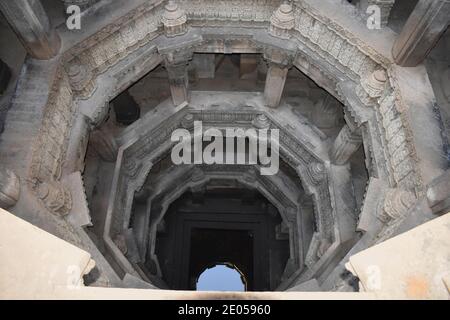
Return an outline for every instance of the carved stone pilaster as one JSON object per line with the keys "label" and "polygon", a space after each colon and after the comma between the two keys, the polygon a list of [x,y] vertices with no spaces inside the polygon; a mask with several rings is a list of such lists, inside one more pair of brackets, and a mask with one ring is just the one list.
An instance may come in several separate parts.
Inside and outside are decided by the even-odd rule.
{"label": "carved stone pilaster", "polygon": [[273,14],[270,19],[269,33],[273,36],[285,39],[289,39],[291,37],[290,32],[295,26],[295,21],[294,12],[292,6],[288,3],[284,1],[279,7]]}
{"label": "carved stone pilaster", "polygon": [[372,105],[376,104],[378,98],[382,97],[382,94],[386,88],[388,78],[387,74],[385,70],[377,70],[367,76],[366,78],[362,79],[360,83],[356,89],[356,92],[361,101],[366,105]]}
{"label": "carved stone pilaster", "polygon": [[17,177],[15,173],[7,169],[0,169],[0,208],[7,209],[15,205],[19,199],[20,193],[20,181],[18,177]]}
{"label": "carved stone pilaster", "polygon": [[352,129],[346,124],[341,130],[332,147],[330,153],[330,159],[333,164],[338,165],[345,165],[349,160],[354,153],[358,150],[362,143],[362,137],[361,133],[359,129]]}
{"label": "carved stone pilaster", "polygon": [[60,182],[54,181],[45,181],[47,182],[38,183],[34,188],[36,193],[38,197],[49,211],[55,214],[62,216],[68,215],[72,207],[72,198],[69,190],[64,187]]}
{"label": "carved stone pilaster", "polygon": [[170,87],[173,103],[176,106],[189,102],[189,92],[188,87],[189,83],[188,70],[188,65],[193,56],[193,50],[187,49],[181,52],[169,51],[164,54],[164,61],[168,76]]}
{"label": "carved stone pilaster", "polygon": [[187,17],[184,11],[180,9],[174,0],[169,0],[165,8],[161,21],[164,27],[165,35],[168,37],[173,37],[185,34],[187,31]]}

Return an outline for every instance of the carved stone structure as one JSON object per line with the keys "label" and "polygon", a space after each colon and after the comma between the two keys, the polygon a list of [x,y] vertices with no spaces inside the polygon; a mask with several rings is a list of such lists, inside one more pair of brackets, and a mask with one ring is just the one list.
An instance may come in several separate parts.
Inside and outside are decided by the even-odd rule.
{"label": "carved stone structure", "polygon": [[[420,1],[399,36],[389,28],[391,23],[405,23],[389,11],[401,9],[392,1],[361,1],[360,5],[381,4],[383,29],[370,32],[358,9],[347,1],[197,0],[117,2],[68,1],[64,4],[82,4],[84,29],[74,32],[61,27],[55,33],[39,1],[2,1],[0,7],[30,55],[21,70],[12,70],[18,80],[0,139],[0,205],[65,239],[93,253],[104,285],[139,286],[167,289],[195,289],[199,273],[215,264],[225,263],[241,270],[250,290],[297,290],[312,283],[326,291],[355,291],[343,274],[349,256],[431,219],[448,209],[448,137],[445,129],[450,120],[441,105],[448,91],[444,80],[436,91],[437,70],[421,65],[448,23],[448,1]],[[250,161],[251,141],[266,141],[252,133],[278,132],[279,139],[270,143],[266,152],[279,160],[277,174],[266,176],[259,173],[267,163]],[[205,164],[201,153],[210,141],[201,141],[195,123],[223,134],[214,141],[227,147],[214,153],[233,160],[235,148],[243,162]],[[177,142],[172,136],[179,128],[192,143],[192,161],[177,166],[171,156]],[[238,151],[231,129],[246,133],[246,147]],[[211,243],[229,244],[216,252]]]}

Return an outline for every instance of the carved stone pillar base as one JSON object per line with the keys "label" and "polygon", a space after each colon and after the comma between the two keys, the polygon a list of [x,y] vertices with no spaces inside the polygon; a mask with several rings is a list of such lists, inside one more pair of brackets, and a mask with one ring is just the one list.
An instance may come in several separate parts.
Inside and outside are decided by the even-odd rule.
{"label": "carved stone pillar base", "polygon": [[264,95],[266,104],[268,107],[275,108],[279,106],[284,88],[285,83],[288,71],[288,67],[282,67],[279,65],[273,63],[269,63],[269,68],[267,74],[266,82],[265,86]]}

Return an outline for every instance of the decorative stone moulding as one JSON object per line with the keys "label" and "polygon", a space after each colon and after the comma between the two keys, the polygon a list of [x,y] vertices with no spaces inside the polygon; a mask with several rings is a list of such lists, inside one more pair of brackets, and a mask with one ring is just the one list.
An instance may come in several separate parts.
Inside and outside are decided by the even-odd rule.
{"label": "decorative stone moulding", "polygon": [[173,37],[181,35],[187,33],[187,17],[184,10],[180,9],[177,4],[173,0],[169,0],[165,8],[164,12],[162,16],[161,21],[164,27],[165,35],[168,37]]}
{"label": "decorative stone moulding", "polygon": [[381,69],[373,72],[369,74],[366,78],[362,79],[360,84],[357,88],[357,94],[361,100],[364,104],[369,105],[377,103],[377,99],[381,97],[387,86],[388,77],[386,71]]}
{"label": "decorative stone moulding", "polygon": [[91,71],[86,66],[82,64],[77,60],[68,66],[67,71],[69,82],[74,93],[78,94],[79,97],[83,99],[88,99],[94,93],[96,89],[96,85]]}
{"label": "decorative stone moulding", "polygon": [[59,182],[53,181],[39,183],[36,187],[36,193],[38,197],[49,211],[58,215],[63,216],[68,215],[72,207],[72,198],[70,192],[62,185]]}
{"label": "decorative stone moulding", "polygon": [[270,127],[270,121],[267,117],[266,115],[262,114],[260,115],[259,115],[254,119],[252,123],[255,128],[260,129],[265,129]]}
{"label": "decorative stone moulding", "polygon": [[284,1],[279,7],[272,16],[270,20],[269,32],[271,35],[285,39],[289,39],[291,37],[290,32],[295,26],[295,21],[294,12],[292,6],[288,3]]}
{"label": "decorative stone moulding", "polygon": [[19,199],[20,193],[20,181],[14,172],[6,169],[0,169],[0,207],[6,209],[7,209],[15,205]]}
{"label": "decorative stone moulding", "polygon": [[417,200],[414,194],[410,192],[400,189],[389,189],[386,194],[384,202],[382,202],[378,213],[379,215],[379,219],[384,222],[387,223],[391,221],[399,220],[405,216],[407,212]]}

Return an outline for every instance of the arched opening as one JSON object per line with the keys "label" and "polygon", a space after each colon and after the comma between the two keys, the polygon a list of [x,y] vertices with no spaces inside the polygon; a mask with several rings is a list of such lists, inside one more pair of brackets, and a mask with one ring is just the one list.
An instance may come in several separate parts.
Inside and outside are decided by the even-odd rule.
{"label": "arched opening", "polygon": [[199,276],[196,284],[196,291],[228,291],[241,292],[246,291],[247,285],[247,281],[244,275],[235,265],[228,263],[218,263],[211,267],[207,267]]}

